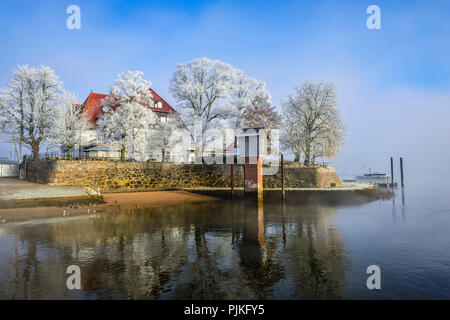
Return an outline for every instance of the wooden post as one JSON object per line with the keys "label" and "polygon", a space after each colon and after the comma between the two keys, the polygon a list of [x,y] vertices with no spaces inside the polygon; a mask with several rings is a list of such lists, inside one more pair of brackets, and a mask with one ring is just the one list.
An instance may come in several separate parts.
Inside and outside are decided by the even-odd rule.
{"label": "wooden post", "polygon": [[283,245],[286,246],[286,241],[287,239],[286,234],[285,217],[285,202],[282,202],[282,233]]}
{"label": "wooden post", "polygon": [[263,169],[263,161],[264,157],[259,155],[258,154],[257,161],[257,186],[258,184],[257,192],[257,196],[258,200],[262,200],[263,198],[263,177],[262,173]]}
{"label": "wooden post", "polygon": [[401,181],[401,187],[404,187],[404,182],[403,167],[403,159],[404,158],[400,157],[400,165]]}
{"label": "wooden post", "polygon": [[263,177],[262,173],[263,165],[262,167],[264,156],[257,156],[257,163],[250,163],[250,157],[246,156],[245,158],[244,171],[244,191],[245,197],[254,197],[254,196],[258,199],[263,199]]}
{"label": "wooden post", "polygon": [[394,178],[393,163],[393,157],[390,158],[391,168],[391,186],[394,187]]}
{"label": "wooden post", "polygon": [[282,180],[281,178],[282,190],[282,199],[286,198],[285,197],[285,180],[284,163],[284,156],[285,155],[281,154],[281,174]]}
{"label": "wooden post", "polygon": [[234,164],[231,164],[231,183],[230,181],[231,187],[231,191],[232,199],[234,199]]}

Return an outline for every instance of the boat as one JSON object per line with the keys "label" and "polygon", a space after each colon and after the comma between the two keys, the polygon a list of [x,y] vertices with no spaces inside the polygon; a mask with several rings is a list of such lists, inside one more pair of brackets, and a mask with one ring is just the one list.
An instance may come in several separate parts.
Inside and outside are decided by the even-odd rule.
{"label": "boat", "polygon": [[[392,186],[390,176],[385,173],[368,173],[370,174],[365,174],[361,176],[356,176],[356,181],[360,183],[365,183],[374,184],[381,187],[387,187]],[[394,186],[395,188],[396,184],[394,181]]]}

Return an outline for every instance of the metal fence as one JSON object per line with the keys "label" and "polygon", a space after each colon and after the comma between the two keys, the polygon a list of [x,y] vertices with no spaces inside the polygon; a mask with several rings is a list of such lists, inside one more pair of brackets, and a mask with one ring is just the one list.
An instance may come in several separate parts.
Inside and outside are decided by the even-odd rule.
{"label": "metal fence", "polygon": [[[89,154],[89,152],[77,152],[72,154],[72,160],[89,160],[96,161],[100,160],[105,161],[121,161],[120,156],[116,157],[110,157],[112,156],[104,157],[94,156]],[[69,160],[68,152],[46,152],[44,153],[39,153],[38,157],[39,159],[56,160]],[[32,160],[36,157],[32,154],[24,156],[24,160]],[[125,161],[135,161],[137,160],[132,160],[126,157]]]}

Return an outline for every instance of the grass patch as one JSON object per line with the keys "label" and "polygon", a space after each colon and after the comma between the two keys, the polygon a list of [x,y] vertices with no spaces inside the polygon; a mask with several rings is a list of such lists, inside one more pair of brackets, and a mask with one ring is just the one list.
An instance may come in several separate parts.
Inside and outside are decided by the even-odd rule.
{"label": "grass patch", "polygon": [[56,198],[45,198],[25,199],[3,200],[0,201],[0,209],[23,208],[46,207],[59,207],[71,205],[82,205],[97,204],[101,204],[105,203],[103,197],[89,195],[87,196],[58,197]]}

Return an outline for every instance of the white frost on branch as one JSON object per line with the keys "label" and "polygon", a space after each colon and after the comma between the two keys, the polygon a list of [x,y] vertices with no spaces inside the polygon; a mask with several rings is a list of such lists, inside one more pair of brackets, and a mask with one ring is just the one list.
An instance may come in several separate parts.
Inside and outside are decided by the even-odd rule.
{"label": "white frost on branch", "polygon": [[[147,141],[149,150],[159,150],[161,162],[165,162],[168,155],[173,157],[174,153],[180,154],[178,158],[187,159],[187,155],[185,154],[188,150],[190,142],[189,136],[178,114],[167,114],[159,117],[159,121],[153,125],[153,130],[149,134]],[[179,144],[183,144],[183,148],[178,148]]]}
{"label": "white frost on branch", "polygon": [[295,88],[295,93],[289,96],[288,100],[283,103],[284,119],[281,140],[285,147],[294,154],[297,161],[303,156],[306,164],[313,162],[316,157],[320,157],[332,158],[339,153],[345,134],[345,127],[342,121],[339,110],[337,108],[337,97],[336,90],[333,84],[327,83],[315,83],[307,81],[300,87]]}
{"label": "white frost on branch", "polygon": [[218,136],[209,133],[216,128],[223,130],[227,128],[236,129],[242,126],[242,117],[244,112],[252,103],[257,95],[263,95],[270,96],[265,87],[264,82],[250,78],[241,71],[221,61],[204,58],[200,58],[177,66],[170,83],[170,90],[178,105],[178,110],[187,126],[190,130],[195,142],[196,158],[200,158],[205,147],[215,143],[211,137]]}
{"label": "white frost on branch", "polygon": [[110,87],[110,94],[106,98],[102,100],[102,114],[97,122],[103,137],[108,143],[121,145],[121,159],[125,160],[125,151],[129,150],[131,158],[134,159],[136,149],[140,150],[145,143],[145,133],[158,121],[158,117],[149,107],[154,105],[153,97],[150,91],[151,82],[143,79],[143,73],[139,71],[133,72],[129,71],[125,74],[119,74],[116,79],[113,86]]}
{"label": "white frost on branch", "polygon": [[80,144],[83,133],[91,127],[86,115],[82,113],[81,108],[75,104],[76,100],[75,95],[66,92],[61,105],[57,108],[56,113],[58,121],[55,122],[55,125],[52,131],[53,135],[47,139],[48,143],[62,146],[67,148],[69,158],[72,159],[72,153],[73,147]]}
{"label": "white frost on branch", "polygon": [[234,119],[233,128],[236,129],[246,126],[243,122],[244,114],[254,103],[258,97],[263,97],[269,101],[268,103],[271,104],[271,97],[269,93],[266,89],[265,83],[263,81],[257,80],[246,75],[240,70],[236,70],[231,89],[230,98],[231,98],[229,102],[230,108],[234,108]]}
{"label": "white frost on branch", "polygon": [[177,101],[181,112],[186,119],[187,124],[193,127],[195,118],[202,119],[203,132],[207,130],[212,122],[216,119],[226,118],[232,115],[230,111],[225,107],[225,103],[229,97],[234,71],[231,65],[225,63],[217,60],[212,60],[205,58],[200,58],[187,63],[178,65],[170,83],[170,90],[172,94]]}
{"label": "white frost on branch", "polygon": [[42,66],[39,68],[30,67],[24,65],[18,67],[9,83],[8,87],[2,91],[0,101],[0,114],[3,127],[22,143],[32,150],[34,157],[38,157],[40,147],[42,143],[54,135],[54,129],[57,118],[57,107],[63,100],[64,91],[61,83],[51,68],[47,66]]}

